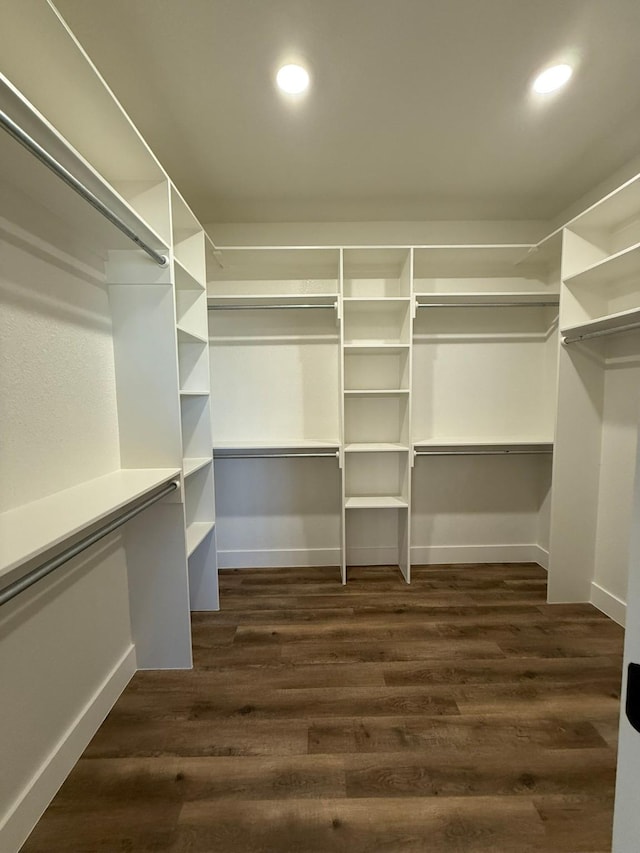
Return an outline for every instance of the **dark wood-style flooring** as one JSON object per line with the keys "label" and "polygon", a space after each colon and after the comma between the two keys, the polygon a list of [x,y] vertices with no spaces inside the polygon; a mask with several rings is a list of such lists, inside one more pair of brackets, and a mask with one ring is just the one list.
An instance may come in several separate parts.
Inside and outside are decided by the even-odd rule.
{"label": "dark wood-style flooring", "polygon": [[537,565],[417,567],[410,588],[392,568],[353,569],[345,589],[332,569],[226,571],[220,574],[222,612],[193,614],[195,670],[137,673],[23,848],[26,853],[109,853],[159,851],[202,853],[365,853],[476,851],[502,853],[610,853],[623,631],[590,605],[546,605],[546,574]]}

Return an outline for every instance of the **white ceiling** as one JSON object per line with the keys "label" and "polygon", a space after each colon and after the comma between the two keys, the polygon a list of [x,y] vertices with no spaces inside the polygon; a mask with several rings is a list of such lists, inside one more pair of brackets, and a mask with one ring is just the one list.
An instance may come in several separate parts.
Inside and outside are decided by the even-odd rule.
{"label": "white ceiling", "polygon": [[[215,222],[550,218],[640,152],[640,0],[56,0],[56,4],[200,219]],[[303,103],[286,103],[275,90],[272,76],[282,60],[304,58],[312,73],[312,89]],[[536,99],[529,94],[530,79],[542,66],[569,57],[578,62],[574,79],[563,93]]]}

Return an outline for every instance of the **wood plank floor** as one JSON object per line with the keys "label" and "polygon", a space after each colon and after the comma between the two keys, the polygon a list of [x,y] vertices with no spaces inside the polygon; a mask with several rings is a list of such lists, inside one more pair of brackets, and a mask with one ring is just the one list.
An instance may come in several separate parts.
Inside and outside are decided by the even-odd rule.
{"label": "wood plank floor", "polygon": [[589,605],[546,605],[546,573],[534,564],[416,567],[410,588],[393,568],[353,569],[344,589],[333,569],[221,571],[221,613],[193,615],[195,671],[137,673],[23,848],[26,853],[100,853],[160,851],[175,853],[328,853],[383,853],[471,851],[502,853],[606,853],[610,852],[623,630]]}

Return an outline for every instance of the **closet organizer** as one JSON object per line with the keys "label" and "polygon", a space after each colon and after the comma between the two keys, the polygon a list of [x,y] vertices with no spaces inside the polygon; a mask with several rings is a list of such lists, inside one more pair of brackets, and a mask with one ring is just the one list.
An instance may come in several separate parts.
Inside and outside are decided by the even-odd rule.
{"label": "closet organizer", "polygon": [[221,566],[339,565],[344,583],[348,565],[395,564],[409,582],[411,563],[547,560],[557,360],[560,243],[545,244],[461,245],[406,247],[225,247],[208,283],[213,429],[218,491],[218,555]]}
{"label": "closet organizer", "polygon": [[[3,366],[0,372],[0,601],[2,700],[0,799],[0,848],[17,850],[136,669],[191,667],[190,609],[218,608],[206,297],[206,264],[214,259],[214,246],[51,4],[27,2],[4,8],[0,46],[8,76],[0,77],[0,299],[0,332]],[[43,74],[41,56],[49,57]]]}

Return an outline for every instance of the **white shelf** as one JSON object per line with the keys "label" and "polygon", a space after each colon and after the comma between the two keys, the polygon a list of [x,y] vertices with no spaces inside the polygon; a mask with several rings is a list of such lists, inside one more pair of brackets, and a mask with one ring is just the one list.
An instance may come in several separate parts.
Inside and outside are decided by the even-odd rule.
{"label": "white shelf", "polygon": [[180,396],[183,397],[204,397],[202,396],[209,397],[209,390],[180,390]]}
{"label": "white shelf", "polygon": [[392,496],[366,496],[362,497],[347,497],[345,500],[345,509],[376,509],[393,508],[395,509],[408,507],[408,501],[402,497]]}
{"label": "white shelf", "polygon": [[619,312],[601,317],[590,321],[562,328],[561,333],[563,337],[572,339],[587,335],[591,336],[595,333],[614,333],[618,331],[624,331],[624,327],[631,325],[640,324],[640,308],[636,308],[625,311]]}
{"label": "white shelf", "polygon": [[636,176],[568,222],[565,227],[572,228],[577,225],[580,229],[597,230],[612,230],[622,223],[630,220],[637,215],[640,208],[640,176]]}
{"label": "white shelf", "polygon": [[344,396],[361,397],[373,397],[407,395],[409,394],[409,389],[344,389]]}
{"label": "white shelf", "polygon": [[627,278],[636,277],[640,274],[640,242],[635,244],[608,257],[565,279],[565,284],[583,286],[587,287],[593,285],[604,285]]}
{"label": "white shelf", "polygon": [[204,285],[194,277],[192,273],[189,271],[178,257],[174,256],[175,274],[175,285],[177,289],[184,290],[190,290],[203,291],[206,289]]}
{"label": "white shelf", "polygon": [[264,440],[246,441],[214,441],[213,452],[236,451],[241,452],[269,450],[286,452],[300,450],[338,450],[340,446],[340,441],[327,441],[311,439],[289,439],[285,440],[262,441]]}
{"label": "white shelf", "polygon": [[346,453],[394,452],[405,452],[409,450],[409,446],[399,443],[377,442],[363,442],[361,443],[350,443],[345,445],[344,449]]}
{"label": "white shelf", "polygon": [[179,325],[177,327],[177,335],[179,343],[198,343],[207,344],[208,340],[205,338],[191,332]]}
{"label": "white shelf", "polygon": [[526,292],[501,292],[458,292],[454,293],[438,292],[431,293],[427,292],[419,292],[415,294],[417,304],[422,305],[432,303],[437,306],[448,305],[455,306],[464,305],[465,307],[482,306],[487,303],[501,305],[539,305],[543,303],[550,303],[554,306],[559,305],[559,293],[553,292],[530,291]]}
{"label": "white shelf", "polygon": [[212,462],[212,457],[198,457],[196,458],[185,458],[183,461],[183,474],[185,479],[199,470],[205,467]]}
{"label": "white shelf", "polygon": [[377,304],[384,303],[402,303],[406,304],[411,298],[410,296],[378,296],[348,297],[344,296],[342,300],[346,303],[373,303]]}
{"label": "white shelf", "polygon": [[71,537],[76,535],[132,502],[144,497],[148,492],[180,475],[179,469],[121,469],[61,491],[42,499],[16,508],[0,515],[0,576],[43,554]]}
{"label": "white shelf", "polygon": [[353,343],[345,342],[344,349],[346,353],[354,353],[371,355],[380,354],[401,354],[409,349],[409,343],[387,343],[383,342],[371,343]]}
{"label": "white shelf", "polygon": [[187,547],[187,554],[190,558],[191,555],[201,543],[204,539],[215,527],[215,522],[194,522],[188,526],[186,531]]}

